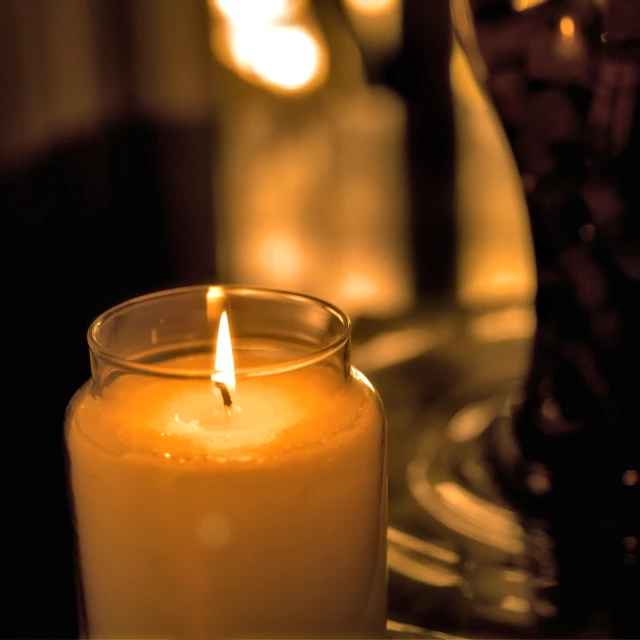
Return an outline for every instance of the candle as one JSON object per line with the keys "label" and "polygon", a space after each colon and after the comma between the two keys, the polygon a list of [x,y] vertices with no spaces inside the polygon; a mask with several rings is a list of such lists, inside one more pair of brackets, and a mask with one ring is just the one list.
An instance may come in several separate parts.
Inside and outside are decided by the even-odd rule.
{"label": "candle", "polygon": [[530,80],[567,84],[572,84],[587,88],[591,87],[591,65],[585,39],[584,29],[578,17],[567,15],[561,17],[556,27],[550,30],[544,29],[531,38],[526,59],[526,70]]}
{"label": "candle", "polygon": [[[328,305],[299,296],[233,288],[222,290],[216,304],[227,307],[234,344],[235,373],[219,356],[213,369],[211,306],[206,288],[194,287],[143,298],[116,308],[95,322],[90,332],[93,378],[73,398],[67,418],[67,441],[81,574],[82,600],[89,637],[162,637],[167,638],[357,636],[381,636],[386,621],[386,504],[384,416],[376,393],[362,375],[348,364],[349,323],[347,317]],[[216,349],[224,352],[222,335]]]}

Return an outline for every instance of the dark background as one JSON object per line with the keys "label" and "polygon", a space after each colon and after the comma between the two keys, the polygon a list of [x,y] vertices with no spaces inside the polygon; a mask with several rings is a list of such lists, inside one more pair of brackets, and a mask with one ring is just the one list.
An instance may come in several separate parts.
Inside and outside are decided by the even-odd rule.
{"label": "dark background", "polygon": [[89,359],[85,336],[90,322],[102,311],[135,295],[182,284],[216,281],[211,175],[214,133],[209,81],[208,16],[204,2],[104,2],[7,0],[0,5],[0,201],[4,263],[5,384],[3,457],[2,562],[3,603],[0,609],[0,634],[4,637],[72,638],[77,634],[73,577],[72,534],[65,491],[62,432],[65,404],[89,375]]}

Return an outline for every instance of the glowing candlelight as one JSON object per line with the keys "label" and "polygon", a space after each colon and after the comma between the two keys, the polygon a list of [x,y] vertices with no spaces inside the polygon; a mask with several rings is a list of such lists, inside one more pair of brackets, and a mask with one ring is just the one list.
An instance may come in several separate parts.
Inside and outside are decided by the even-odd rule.
{"label": "glowing candlelight", "polygon": [[[195,287],[152,295],[117,307],[95,322],[89,334],[94,360],[93,379],[75,395],[68,412],[67,438],[81,573],[81,594],[87,625],[82,637],[218,638],[223,637],[382,637],[386,618],[386,497],[384,416],[376,393],[360,373],[348,367],[349,320],[336,309],[304,297],[261,290]],[[227,310],[221,312],[213,373],[211,365],[211,312],[222,303],[227,307],[235,331],[232,351]],[[212,380],[224,394],[235,388],[232,410],[223,411],[212,393]]]}
{"label": "glowing candlelight", "polygon": [[220,319],[215,357],[215,371],[212,375],[212,379],[216,385],[224,385],[221,389],[225,405],[230,406],[232,400],[225,398],[224,390],[229,397],[229,391],[235,390],[236,383],[234,361],[231,342],[227,312],[223,311]]}

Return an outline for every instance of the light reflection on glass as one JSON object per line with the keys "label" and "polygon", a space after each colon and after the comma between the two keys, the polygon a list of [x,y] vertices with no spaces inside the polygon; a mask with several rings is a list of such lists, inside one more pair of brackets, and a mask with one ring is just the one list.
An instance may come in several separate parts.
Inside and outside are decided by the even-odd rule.
{"label": "light reflection on glass", "polygon": [[415,561],[390,546],[388,550],[388,561],[393,567],[396,572],[420,583],[440,587],[451,587],[459,585],[463,582],[463,578],[457,573],[451,570],[436,564],[428,564],[421,562]]}
{"label": "light reflection on glass", "polygon": [[393,527],[389,527],[388,536],[388,540],[391,545],[396,545],[404,547],[410,550],[417,555],[423,555],[447,564],[454,565],[458,564],[462,560],[458,554],[451,550],[405,533],[398,530]]}
{"label": "light reflection on glass", "polygon": [[503,598],[500,604],[501,608],[507,611],[511,611],[517,613],[528,613],[531,609],[531,605],[527,600],[510,595]]}
{"label": "light reflection on glass", "polygon": [[494,413],[491,406],[484,404],[471,404],[461,410],[452,418],[447,427],[447,434],[450,439],[456,442],[463,442],[478,437],[487,427],[490,423],[490,418]]}
{"label": "light reflection on glass", "polygon": [[412,494],[421,507],[453,531],[494,548],[513,554],[524,553],[523,528],[515,521],[515,515],[509,511],[475,496],[456,483],[448,481],[432,483],[428,474],[428,464],[423,460],[414,460],[407,468],[407,479]]}
{"label": "light reflection on glass", "polygon": [[379,370],[420,356],[428,352],[442,342],[442,337],[439,333],[422,328],[416,328],[390,332],[380,335],[353,349],[352,357],[355,364],[361,369],[367,372]]}
{"label": "light reflection on glass", "polygon": [[525,197],[517,168],[496,112],[478,82],[475,73],[466,54],[458,43],[454,41],[450,71],[453,94],[457,152],[456,183],[456,206],[458,211],[459,245],[458,272],[458,300],[466,307],[533,302],[536,286],[535,264]]}
{"label": "light reflection on glass", "polygon": [[511,570],[505,570],[502,572],[502,576],[505,582],[516,583],[526,583],[528,576],[521,571]]}
{"label": "light reflection on glass", "polygon": [[532,307],[512,307],[498,311],[495,311],[483,314],[473,319],[470,324],[470,333],[478,342],[491,343],[509,340],[515,340],[528,338],[533,335],[536,327],[536,316]]}

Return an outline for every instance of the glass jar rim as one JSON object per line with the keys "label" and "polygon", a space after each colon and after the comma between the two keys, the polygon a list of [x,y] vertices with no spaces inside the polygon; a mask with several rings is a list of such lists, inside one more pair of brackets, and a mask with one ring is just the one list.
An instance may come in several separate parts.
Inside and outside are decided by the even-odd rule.
{"label": "glass jar rim", "polygon": [[121,356],[115,354],[99,340],[99,333],[104,324],[130,309],[140,305],[157,299],[182,296],[202,292],[204,298],[213,287],[231,295],[242,297],[268,298],[272,297],[313,305],[324,310],[328,315],[338,319],[342,327],[342,331],[325,345],[312,349],[303,356],[283,359],[267,365],[236,367],[233,372],[236,377],[254,377],[283,373],[315,364],[325,360],[345,346],[350,337],[352,326],[349,316],[336,306],[322,299],[306,294],[270,288],[222,284],[224,285],[194,285],[161,290],[129,299],[110,308],[98,316],[91,324],[87,332],[87,339],[91,353],[114,367],[128,372],[169,378],[210,380],[215,368],[206,371],[202,369],[167,367],[161,363],[151,364],[137,360],[133,357]]}

